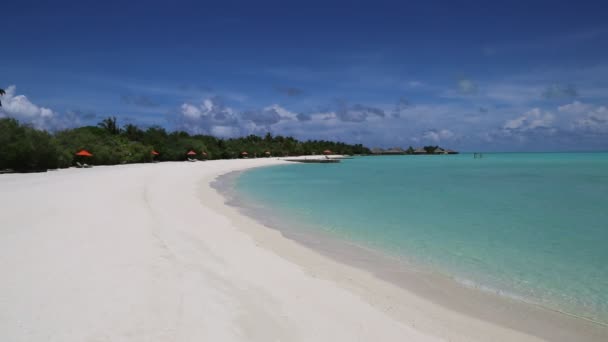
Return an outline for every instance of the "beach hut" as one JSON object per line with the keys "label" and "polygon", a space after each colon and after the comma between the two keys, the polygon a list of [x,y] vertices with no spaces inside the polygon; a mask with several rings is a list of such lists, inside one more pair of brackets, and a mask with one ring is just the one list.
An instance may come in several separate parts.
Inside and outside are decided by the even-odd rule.
{"label": "beach hut", "polygon": [[[76,163],[77,167],[82,168],[89,168],[90,166],[84,162],[84,158],[89,158],[93,156],[93,154],[92,154],[86,150],[83,149],[76,153],[75,154],[76,158],[77,157]],[[80,162],[81,160],[82,162],[82,163]]]}
{"label": "beach hut", "polygon": [[332,153],[332,151],[330,150],[325,150],[324,149],[323,154],[327,155],[331,155]]}
{"label": "beach hut", "polygon": [[244,151],[241,153],[242,158],[247,158],[248,156],[248,152]]}

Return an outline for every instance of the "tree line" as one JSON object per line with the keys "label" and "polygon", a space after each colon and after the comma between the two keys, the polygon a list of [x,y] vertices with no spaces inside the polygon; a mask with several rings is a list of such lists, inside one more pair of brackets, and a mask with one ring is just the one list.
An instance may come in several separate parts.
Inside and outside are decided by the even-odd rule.
{"label": "tree line", "polygon": [[[207,135],[192,135],[182,131],[170,132],[159,126],[142,129],[132,124],[120,126],[115,117],[108,117],[95,126],[87,126],[63,130],[53,133],[36,129],[11,118],[0,118],[0,170],[10,169],[21,172],[71,167],[81,158],[74,154],[84,148],[94,155],[82,160],[91,165],[108,165],[150,162],[154,160],[163,161],[178,161],[187,160],[187,151],[194,151],[197,155],[189,157],[200,159],[229,159],[243,157],[245,151],[248,157],[260,157],[322,154],[326,149],[338,154],[369,154],[369,149],[360,144],[352,145],[339,142],[320,140],[300,141],[296,139],[279,135],[274,136],[269,133],[262,137],[254,135],[239,138],[223,139]],[[153,155],[151,151],[156,151],[159,155]]]}

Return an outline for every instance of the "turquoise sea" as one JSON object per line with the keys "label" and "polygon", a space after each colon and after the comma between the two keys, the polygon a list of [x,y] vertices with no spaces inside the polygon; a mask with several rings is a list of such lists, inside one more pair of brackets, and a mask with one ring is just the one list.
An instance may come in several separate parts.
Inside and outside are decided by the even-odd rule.
{"label": "turquoise sea", "polygon": [[306,222],[299,229],[312,229],[386,254],[449,276],[465,284],[608,324],[608,153],[498,153],[484,155],[483,159],[474,159],[473,155],[360,157],[337,164],[294,164],[255,169],[241,174],[236,181],[236,191],[247,200],[251,200],[294,222]]}

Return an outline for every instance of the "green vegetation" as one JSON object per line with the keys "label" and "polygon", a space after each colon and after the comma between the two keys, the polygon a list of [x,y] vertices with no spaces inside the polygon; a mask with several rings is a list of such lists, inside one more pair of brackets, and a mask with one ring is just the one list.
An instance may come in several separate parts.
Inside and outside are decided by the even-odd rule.
{"label": "green vegetation", "polygon": [[0,119],[0,170],[7,169],[12,169],[18,171],[37,171],[67,166],[71,163],[71,155],[64,153],[55,138],[47,132],[37,130],[30,127],[21,125],[14,119]]}
{"label": "green vegetation", "polygon": [[[186,153],[191,150],[195,151],[197,159],[228,159],[242,157],[241,152],[247,152],[249,157],[257,157],[322,154],[325,149],[337,154],[368,154],[370,150],[360,144],[353,145],[337,142],[312,140],[308,141],[299,141],[291,137],[273,136],[269,133],[262,137],[252,135],[245,137],[229,139],[222,139],[205,135],[191,135],[185,132],[167,132],[163,127],[151,127],[145,130],[131,124],[120,127],[115,117],[110,117],[100,122],[97,126],[88,126],[65,130],[53,134],[21,124],[16,119],[6,118],[0,119],[0,170],[10,169],[21,172],[34,171],[68,167],[74,165],[76,161],[85,162],[90,165],[112,165],[117,164],[150,162],[154,159],[160,161],[180,161],[188,159]],[[83,149],[93,153],[92,157],[76,157],[75,153]],[[159,152],[158,156],[151,155],[153,150]]]}

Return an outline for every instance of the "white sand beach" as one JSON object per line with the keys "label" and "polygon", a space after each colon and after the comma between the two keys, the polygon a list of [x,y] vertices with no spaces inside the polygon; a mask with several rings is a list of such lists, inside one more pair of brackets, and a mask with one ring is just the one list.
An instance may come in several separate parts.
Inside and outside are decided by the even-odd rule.
{"label": "white sand beach", "polygon": [[45,173],[0,175],[0,341],[367,341],[535,341],[539,338],[447,308],[358,269],[335,261],[282,236],[278,231],[265,227],[224,204],[224,199],[209,185],[218,175],[247,168],[285,163],[276,159],[244,159],[219,161],[146,164],[60,170]]}

